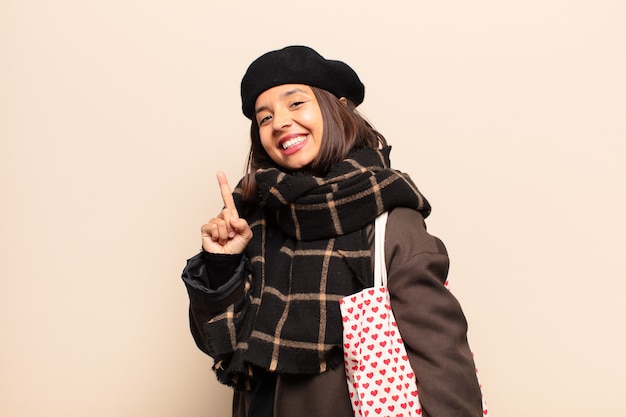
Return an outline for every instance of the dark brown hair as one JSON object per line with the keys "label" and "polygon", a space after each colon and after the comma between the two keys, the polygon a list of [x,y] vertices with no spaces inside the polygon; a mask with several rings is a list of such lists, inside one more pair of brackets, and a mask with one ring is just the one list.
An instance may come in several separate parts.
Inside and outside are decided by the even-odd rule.
{"label": "dark brown hair", "polygon": [[[364,147],[379,148],[387,145],[384,136],[374,129],[370,123],[357,111],[355,105],[349,101],[345,103],[328,91],[311,86],[320,108],[323,122],[323,130],[320,151],[313,161],[300,172],[319,176],[325,173],[335,164],[345,159],[352,150]],[[253,117],[250,130],[251,146],[243,183],[243,195],[245,199],[254,201],[256,197],[256,187],[254,179],[254,174],[260,167],[269,165],[278,167],[271,159],[263,147],[259,132],[259,128],[255,118]]]}

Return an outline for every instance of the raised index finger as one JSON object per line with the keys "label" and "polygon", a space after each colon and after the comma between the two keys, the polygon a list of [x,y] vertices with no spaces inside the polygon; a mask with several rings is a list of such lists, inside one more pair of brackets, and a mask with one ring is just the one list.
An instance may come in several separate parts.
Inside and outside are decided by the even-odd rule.
{"label": "raised index finger", "polygon": [[218,172],[217,177],[220,188],[221,195],[224,203],[225,208],[232,210],[236,215],[237,213],[236,208],[232,194],[226,175],[222,172]]}

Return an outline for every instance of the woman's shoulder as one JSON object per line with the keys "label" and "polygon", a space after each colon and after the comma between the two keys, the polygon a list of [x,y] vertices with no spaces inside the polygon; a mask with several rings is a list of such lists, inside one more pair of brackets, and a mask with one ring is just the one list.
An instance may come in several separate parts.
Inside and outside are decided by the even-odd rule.
{"label": "woman's shoulder", "polygon": [[385,236],[387,251],[399,251],[410,256],[416,255],[420,253],[434,253],[447,254],[446,248],[441,240],[428,232],[423,215],[418,211],[414,209],[405,207],[397,207],[390,211],[388,217]]}

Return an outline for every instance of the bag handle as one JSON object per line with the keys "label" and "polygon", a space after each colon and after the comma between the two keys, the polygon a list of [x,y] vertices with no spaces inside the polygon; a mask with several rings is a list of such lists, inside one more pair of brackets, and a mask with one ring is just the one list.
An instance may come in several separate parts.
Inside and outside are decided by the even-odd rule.
{"label": "bag handle", "polygon": [[384,212],[375,219],[375,244],[374,267],[374,286],[387,286],[387,270],[385,260],[385,234],[388,212]]}

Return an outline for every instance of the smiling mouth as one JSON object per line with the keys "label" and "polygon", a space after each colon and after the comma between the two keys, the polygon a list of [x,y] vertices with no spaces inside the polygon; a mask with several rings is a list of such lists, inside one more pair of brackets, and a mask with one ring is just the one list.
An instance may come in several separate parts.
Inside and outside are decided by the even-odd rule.
{"label": "smiling mouth", "polygon": [[302,136],[294,137],[294,138],[287,140],[280,144],[280,145],[284,151],[285,150],[297,145],[301,143],[306,140],[306,136],[304,135]]}

